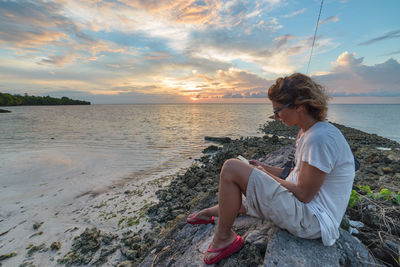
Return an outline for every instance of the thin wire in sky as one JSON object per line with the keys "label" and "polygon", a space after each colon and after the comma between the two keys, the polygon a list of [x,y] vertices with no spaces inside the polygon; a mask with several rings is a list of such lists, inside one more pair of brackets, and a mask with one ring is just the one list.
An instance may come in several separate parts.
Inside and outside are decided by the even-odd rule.
{"label": "thin wire in sky", "polygon": [[315,42],[317,31],[319,24],[320,17],[322,9],[323,4],[323,0],[321,0],[321,3],[318,17],[317,22],[315,29],[312,45],[311,50],[310,56],[307,68],[307,70],[306,74],[308,74],[309,70],[309,68],[313,52],[313,50]]}

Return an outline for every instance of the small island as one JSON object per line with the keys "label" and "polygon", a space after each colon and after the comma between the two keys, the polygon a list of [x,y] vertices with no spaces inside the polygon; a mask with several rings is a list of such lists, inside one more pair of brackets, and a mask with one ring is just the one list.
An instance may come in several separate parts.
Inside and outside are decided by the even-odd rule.
{"label": "small island", "polygon": [[26,94],[23,96],[16,94],[12,95],[7,93],[0,93],[0,106],[10,106],[33,105],[90,105],[91,103],[87,101],[75,100],[69,98],[65,96],[61,98],[55,98],[48,96],[40,97],[42,96],[30,96]]}

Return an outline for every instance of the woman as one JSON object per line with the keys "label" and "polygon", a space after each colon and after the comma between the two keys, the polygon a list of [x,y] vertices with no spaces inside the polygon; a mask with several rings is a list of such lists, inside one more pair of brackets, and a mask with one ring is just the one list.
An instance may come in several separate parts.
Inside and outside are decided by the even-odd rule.
{"label": "woman", "polygon": [[[241,249],[244,244],[244,240],[232,230],[232,226],[238,213],[245,213],[249,215],[271,219],[279,227],[287,230],[295,236],[309,239],[322,238],[323,244],[328,246],[332,245],[339,236],[339,226],[347,206],[351,191],[355,173],[353,155],[349,146],[341,132],[326,120],[328,97],[321,86],[306,75],[296,73],[290,76],[278,79],[268,90],[268,96],[272,103],[275,119],[279,119],[288,126],[298,125],[301,129],[296,140],[295,167],[290,173],[286,180],[279,178],[282,172],[281,168],[272,167],[254,160],[250,160],[250,165],[236,159],[230,159],[225,162],[221,170],[219,188],[218,205],[201,211],[188,217],[187,222],[193,224],[214,223],[214,216],[220,217],[213,240],[203,257],[206,264],[213,264]],[[242,194],[246,195],[246,199],[242,205]]]}

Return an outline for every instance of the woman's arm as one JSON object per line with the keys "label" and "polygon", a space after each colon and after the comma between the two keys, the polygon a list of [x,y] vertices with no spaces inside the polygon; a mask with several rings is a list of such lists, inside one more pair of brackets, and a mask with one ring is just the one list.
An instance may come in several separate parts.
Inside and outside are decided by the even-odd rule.
{"label": "woman's arm", "polygon": [[310,165],[306,162],[302,162],[300,167],[300,171],[297,184],[290,182],[280,178],[272,173],[265,169],[263,170],[279,183],[290,191],[301,201],[307,203],[311,201],[317,193],[322,185],[325,178],[326,174],[314,166]]}

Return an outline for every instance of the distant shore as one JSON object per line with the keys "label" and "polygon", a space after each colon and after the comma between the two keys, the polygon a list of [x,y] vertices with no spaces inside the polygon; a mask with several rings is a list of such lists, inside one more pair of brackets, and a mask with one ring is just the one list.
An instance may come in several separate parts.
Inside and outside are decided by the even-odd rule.
{"label": "distant shore", "polygon": [[[162,238],[167,236],[169,232],[184,225],[186,216],[192,212],[215,204],[220,169],[225,160],[241,155],[247,158],[264,159],[267,155],[284,147],[292,146],[297,129],[285,127],[279,120],[262,125],[263,137],[245,137],[221,144],[215,143],[205,150],[203,156],[196,160],[195,164],[178,174],[162,178],[147,185],[139,186],[134,189],[116,186],[106,193],[98,205],[78,211],[79,216],[88,217],[88,223],[96,227],[87,229],[72,227],[54,234],[58,238],[41,243],[26,244],[24,252],[14,256],[13,251],[0,255],[5,257],[0,263],[6,264],[48,264],[57,262],[65,265],[82,264],[86,265],[101,264],[124,266],[137,265],[148,255]],[[397,193],[400,186],[399,143],[379,136],[336,124],[346,137],[355,155],[361,162],[361,168],[356,174],[355,185],[369,185],[372,191],[379,192],[383,187]],[[367,227],[361,229],[358,238],[366,244],[377,258],[386,262],[395,256],[388,246],[399,244],[400,207],[394,203],[381,202],[375,209],[363,212],[366,217],[361,218],[359,212],[364,204],[360,202],[346,212],[347,219],[362,221]],[[141,198],[146,198],[146,192],[155,192],[156,200],[148,199],[147,203],[128,218],[120,218],[114,206],[125,201],[127,209]],[[91,216],[115,217],[114,221],[118,223],[118,231],[111,231],[95,224],[97,218]],[[31,229],[33,236],[50,230],[52,226],[40,222]],[[381,217],[379,207],[391,208],[391,212]],[[393,224],[389,230],[385,225],[385,218]],[[135,230],[147,224],[151,227],[147,230]],[[381,243],[378,231],[385,233]],[[7,237],[8,232],[0,235]]]}
{"label": "distant shore", "polygon": [[12,95],[7,93],[0,93],[0,106],[25,106],[48,105],[90,105],[91,103],[87,101],[75,100],[68,98],[69,97],[56,98],[48,96],[31,96],[27,94],[23,96],[16,94]]}

